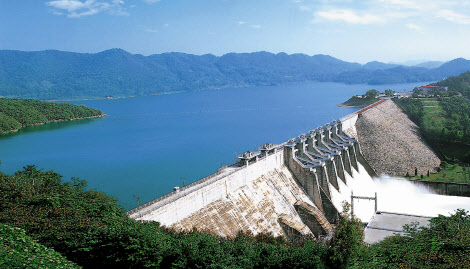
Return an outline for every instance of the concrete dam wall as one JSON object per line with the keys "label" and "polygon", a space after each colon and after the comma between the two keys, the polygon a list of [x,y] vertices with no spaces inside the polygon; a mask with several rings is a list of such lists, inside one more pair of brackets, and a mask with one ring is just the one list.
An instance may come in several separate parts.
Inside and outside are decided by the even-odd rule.
{"label": "concrete dam wall", "polygon": [[[127,212],[132,219],[144,221],[158,221],[163,225],[181,231],[187,231],[194,228],[221,236],[233,237],[240,231],[255,233],[269,233],[275,236],[284,236],[293,242],[301,241],[305,238],[321,238],[330,235],[339,213],[342,201],[350,201],[352,189],[358,190],[372,183],[371,177],[380,173],[401,172],[418,166],[420,171],[439,164],[439,159],[434,159],[417,135],[405,114],[398,114],[399,110],[391,100],[383,100],[336,121],[317,128],[281,144],[266,144],[259,147],[257,151],[248,151],[238,156],[239,161],[223,167],[216,173],[147,203]],[[405,167],[399,166],[402,159],[407,157],[410,152],[426,152],[425,160],[409,160]]]}
{"label": "concrete dam wall", "polygon": [[248,151],[239,156],[239,161],[223,167],[216,173],[147,203],[127,212],[132,219],[146,221],[157,221],[164,225],[180,231],[187,231],[194,228],[221,236],[233,237],[240,231],[249,231],[254,234],[269,233],[275,236],[285,236],[294,243],[307,237],[320,238],[330,234],[335,223],[343,200],[347,200],[351,190],[345,187],[360,174],[367,174],[365,167],[369,167],[361,153],[358,142],[354,137],[357,114],[352,114],[347,117],[323,126],[281,144],[266,144],[259,147],[258,151]]}

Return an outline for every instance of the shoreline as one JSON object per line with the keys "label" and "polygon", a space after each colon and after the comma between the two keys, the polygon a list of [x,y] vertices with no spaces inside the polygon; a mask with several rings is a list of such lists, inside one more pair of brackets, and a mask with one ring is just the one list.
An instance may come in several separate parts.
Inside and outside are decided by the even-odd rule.
{"label": "shoreline", "polygon": [[[210,90],[218,90],[230,88],[238,89],[239,88],[249,88],[253,87],[274,86],[281,86],[294,85],[308,83],[335,83],[347,85],[361,85],[369,87],[370,86],[393,85],[410,84],[415,82],[403,83],[377,84],[365,84],[361,83],[357,84],[329,81],[322,81],[306,80],[304,81],[299,81],[283,83],[278,84],[260,85],[249,84],[239,85],[228,85],[217,87],[211,87],[196,89],[182,90],[178,90],[141,95],[136,95],[113,97],[109,98],[105,97],[88,97],[73,99],[75,98],[63,99],[47,99],[42,101],[55,102],[66,102],[87,101],[98,100],[111,99],[109,100],[117,99],[132,98],[136,97],[155,96],[171,94],[176,94],[190,92],[196,92]],[[362,107],[360,106],[343,106],[346,107]],[[14,98],[19,98],[17,97],[11,97]],[[422,81],[427,82],[428,81]]]}
{"label": "shoreline", "polygon": [[49,123],[59,122],[70,121],[85,119],[99,118],[109,116],[108,114],[99,114],[101,115],[94,116],[84,117],[68,119],[57,120],[42,122],[44,123],[39,123],[23,126],[22,127],[18,129],[10,130],[4,132],[0,132],[0,134],[5,134],[18,132],[20,130],[26,127],[29,127],[43,125]]}
{"label": "shoreline", "polygon": [[190,92],[194,92],[212,90],[218,90],[230,88],[239,89],[237,88],[252,87],[256,87],[256,85],[245,85],[243,86],[235,86],[219,87],[209,88],[190,90],[183,90],[164,92],[150,94],[142,95],[138,95],[124,96],[107,98],[107,97],[88,98],[72,99],[51,99],[45,100],[43,101],[50,102],[70,102],[83,101],[104,100],[109,100],[122,99],[139,97],[152,96],[168,95],[173,94],[177,94]]}
{"label": "shoreline", "polygon": [[84,101],[103,100],[110,100],[121,99],[138,97],[143,96],[155,96],[160,95],[175,94],[187,92],[189,91],[173,91],[171,92],[166,92],[153,94],[145,95],[136,95],[117,97],[113,97],[109,98],[105,97],[90,98],[70,99],[50,99],[44,100],[42,101],[49,102],[69,102]]}
{"label": "shoreline", "polygon": [[337,104],[338,107],[343,107],[358,108],[362,108],[367,106],[361,106],[363,105],[359,106],[356,106],[346,105],[343,103]]}

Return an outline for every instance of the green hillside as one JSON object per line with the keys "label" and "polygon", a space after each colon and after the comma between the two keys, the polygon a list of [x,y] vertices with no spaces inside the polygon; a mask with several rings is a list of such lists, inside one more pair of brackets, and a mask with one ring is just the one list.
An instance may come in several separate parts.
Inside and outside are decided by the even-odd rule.
{"label": "green hillside", "polygon": [[66,103],[57,103],[26,99],[14,99],[0,98],[0,133],[4,132],[15,131],[23,127],[47,123],[47,122],[60,121],[99,116],[103,114],[100,110],[90,108],[83,105],[74,105]]}
{"label": "green hillside", "polygon": [[470,71],[469,71],[456,76],[451,76],[437,83],[436,84],[436,85],[443,86],[447,86],[449,89],[449,91],[455,91],[459,92],[464,96],[467,98],[470,98]]}
{"label": "green hillside", "polygon": [[454,96],[450,97],[413,99],[393,99],[403,110],[420,128],[426,141],[428,142],[435,152],[439,154],[441,159],[450,162],[459,162],[470,163],[470,103],[461,96]]}
{"label": "green hillside", "polygon": [[[293,268],[468,268],[470,260],[470,218],[466,212],[458,211],[449,217],[440,216],[431,220],[431,228],[417,229],[410,227],[408,236],[396,236],[368,248],[362,241],[363,235],[360,221],[343,212],[336,226],[336,233],[331,241],[325,245],[309,240],[301,245],[291,245],[285,239],[262,234],[256,236],[240,233],[236,238],[226,239],[198,232],[179,233],[159,226],[157,222],[137,222],[129,218],[121,207],[117,205],[117,200],[101,192],[86,189],[86,182],[73,178],[71,182],[63,182],[60,175],[51,171],[44,172],[33,166],[28,166],[12,175],[0,174],[0,223],[24,229],[26,233],[3,226],[0,230],[0,264],[5,268],[34,268],[38,264],[46,263],[41,268],[55,268],[48,262],[54,262],[59,267],[74,268],[73,264],[68,265],[59,255],[41,246],[54,249],[69,260],[85,268]],[[28,266],[21,266],[20,261],[26,262]],[[45,255],[51,258],[44,261]],[[12,234],[17,231],[21,234]]]}
{"label": "green hillside", "polygon": [[44,246],[26,234],[24,230],[19,228],[15,228],[5,224],[0,223],[0,268],[78,268],[82,268],[77,265],[69,261],[53,249]]}

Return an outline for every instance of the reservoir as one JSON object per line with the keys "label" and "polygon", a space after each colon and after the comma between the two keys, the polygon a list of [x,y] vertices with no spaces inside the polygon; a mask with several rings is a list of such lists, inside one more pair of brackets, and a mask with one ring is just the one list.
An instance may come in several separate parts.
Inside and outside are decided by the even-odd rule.
{"label": "reservoir", "polygon": [[45,170],[52,170],[63,175],[65,180],[75,177],[88,181],[88,186],[106,193],[118,199],[120,204],[127,210],[137,206],[137,196],[141,204],[172,191],[173,187],[188,184],[217,171],[218,167],[236,161],[236,155],[253,149],[265,143],[279,143],[351,113],[358,108],[341,108],[336,105],[349,99],[352,95],[361,94],[372,88],[382,91],[389,88],[398,91],[409,90],[424,83],[385,85],[378,86],[312,82],[292,85],[221,89],[129,98],[74,101],[73,104],[82,104],[102,110],[108,117],[50,124],[25,128],[14,134],[4,134],[0,136],[0,171],[10,174],[31,163]]}

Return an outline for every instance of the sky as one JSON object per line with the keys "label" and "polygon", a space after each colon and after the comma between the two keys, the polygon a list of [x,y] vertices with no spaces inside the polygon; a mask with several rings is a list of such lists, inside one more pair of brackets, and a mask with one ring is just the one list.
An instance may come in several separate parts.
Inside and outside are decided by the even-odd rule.
{"label": "sky", "polygon": [[289,54],[302,53],[310,55],[325,54],[347,61],[365,63],[370,61],[401,62],[416,60],[445,61],[460,57],[470,59],[470,1],[466,0],[0,0],[0,49],[32,51],[51,49],[66,51],[93,53],[113,48],[120,48],[135,54],[148,55],[174,51],[201,55],[209,53],[219,55],[231,52],[247,52],[266,51],[274,53],[285,52]]}

